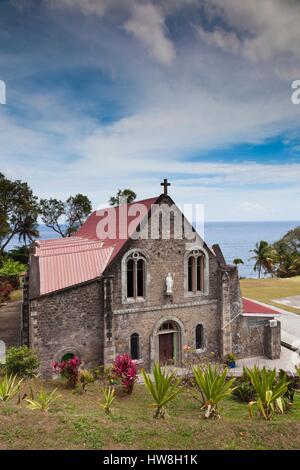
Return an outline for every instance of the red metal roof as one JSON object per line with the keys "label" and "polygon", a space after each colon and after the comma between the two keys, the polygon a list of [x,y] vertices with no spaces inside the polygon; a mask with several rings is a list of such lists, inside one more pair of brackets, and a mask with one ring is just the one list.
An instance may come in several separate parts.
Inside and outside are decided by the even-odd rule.
{"label": "red metal roof", "polygon": [[[157,198],[152,198],[117,207],[111,207],[94,212],[86,221],[79,230],[73,237],[38,241],[34,243],[35,249],[34,256],[38,257],[39,261],[40,285],[40,295],[42,295],[76,285],[96,278],[100,276],[109,263],[117,254],[124,245],[128,239],[135,231],[143,218],[150,210],[152,205],[156,202]],[[97,231],[97,227],[100,221],[112,216],[116,223],[115,236],[110,238],[106,237],[99,238],[99,230]],[[143,211],[138,211],[143,207]]]}
{"label": "red metal roof", "polygon": [[245,314],[272,315],[277,315],[280,313],[279,312],[271,308],[260,304],[253,300],[252,300],[244,298],[242,299],[243,303],[243,313]]}
{"label": "red metal roof", "polygon": [[[137,201],[130,204],[121,206],[111,207],[94,211],[91,215],[81,227],[75,235],[75,237],[83,237],[92,240],[103,241],[103,248],[113,247],[113,250],[111,260],[113,259],[124,245],[130,236],[132,236],[139,224],[139,205],[143,205],[147,213],[151,210],[151,206],[156,203],[158,197]],[[115,236],[108,238],[101,236],[99,239],[99,233],[97,233],[97,227],[101,220],[106,219],[108,220],[111,216],[115,222]],[[120,211],[124,211],[126,217],[124,217]]]}
{"label": "red metal roof", "polygon": [[41,242],[36,254],[33,256],[38,256],[39,260],[40,284],[40,295],[42,295],[59,290],[97,278],[102,274],[110,259],[113,249],[112,247],[108,248],[103,248],[101,242],[94,243],[88,240],[76,239],[73,236],[73,242],[64,243],[65,239],[58,239],[53,248],[49,248],[49,244]]}

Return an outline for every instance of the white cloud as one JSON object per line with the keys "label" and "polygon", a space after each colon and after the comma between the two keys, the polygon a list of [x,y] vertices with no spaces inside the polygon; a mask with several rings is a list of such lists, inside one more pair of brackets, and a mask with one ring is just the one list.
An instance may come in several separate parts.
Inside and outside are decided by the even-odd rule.
{"label": "white cloud", "polygon": [[166,29],[163,15],[159,7],[149,3],[147,4],[137,4],[133,6],[131,16],[124,26],[126,30],[131,33],[137,38],[139,39],[146,49],[150,51],[151,55],[163,65],[168,65],[172,63],[175,57],[175,50],[173,44],[166,35]]}
{"label": "white cloud", "polygon": [[299,46],[300,36],[299,20],[300,14],[300,3],[296,0],[252,0],[244,3],[239,0],[206,0],[205,4],[212,18],[221,17],[233,31],[222,29],[218,26],[211,31],[204,31],[203,26],[198,27],[203,40],[210,44],[214,44],[227,50],[232,46],[232,52],[240,52],[248,59],[254,62],[285,59],[285,64],[280,65],[277,73],[290,77],[288,70],[292,67],[291,72],[295,69],[295,65],[290,64],[291,55],[298,62],[300,58],[300,50]]}

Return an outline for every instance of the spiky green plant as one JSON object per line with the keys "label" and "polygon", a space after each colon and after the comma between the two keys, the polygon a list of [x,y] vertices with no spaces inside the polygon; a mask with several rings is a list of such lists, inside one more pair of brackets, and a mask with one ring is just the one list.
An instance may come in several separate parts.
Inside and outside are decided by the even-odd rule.
{"label": "spiky green plant", "polygon": [[155,402],[153,405],[155,408],[154,414],[154,418],[165,418],[165,409],[166,405],[178,395],[181,391],[180,382],[176,380],[175,373],[161,369],[159,362],[153,366],[152,372],[154,377],[154,383],[151,379],[150,375],[148,374],[142,369],[142,373],[145,385]]}
{"label": "spiky green plant", "polygon": [[253,415],[252,410],[254,406],[257,406],[259,414],[265,419],[268,420],[272,419],[273,414],[277,411],[283,414],[284,410],[284,404],[283,397],[287,390],[290,383],[285,375],[280,380],[276,380],[276,369],[268,370],[266,368],[260,369],[255,365],[252,369],[247,368],[247,372],[256,391],[257,395],[257,400],[253,401],[248,404],[249,414],[251,418]]}
{"label": "spiky green plant", "polygon": [[57,388],[56,388],[49,393],[45,391],[42,386],[39,392],[35,399],[33,393],[31,389],[31,399],[26,398],[27,404],[28,402],[27,408],[31,409],[32,410],[39,410],[44,412],[48,412],[50,408],[51,405],[61,397],[61,395],[57,394]]}
{"label": "spiky green plant", "polygon": [[112,404],[116,397],[116,393],[114,387],[110,386],[103,388],[103,395],[105,400],[103,404],[102,402],[100,405],[102,407],[106,414],[110,414],[111,412],[111,408]]}
{"label": "spiky green plant", "polygon": [[16,375],[10,374],[12,375],[5,375],[1,381],[0,379],[0,401],[8,401],[12,399],[15,395],[21,391],[23,379],[18,380],[18,379],[17,375]]}
{"label": "spiky green plant", "polygon": [[197,366],[193,367],[193,371],[196,383],[199,389],[201,396],[200,401],[202,405],[202,410],[205,410],[204,418],[209,418],[213,416],[218,416],[218,406],[219,402],[232,393],[235,388],[233,384],[235,380],[234,378],[227,380],[227,367],[221,372],[217,366],[212,366],[210,364],[204,368]]}
{"label": "spiky green plant", "polygon": [[81,385],[83,391],[85,391],[88,384],[90,384],[94,382],[95,381],[94,377],[91,372],[90,372],[86,369],[84,369],[79,372],[79,381]]}

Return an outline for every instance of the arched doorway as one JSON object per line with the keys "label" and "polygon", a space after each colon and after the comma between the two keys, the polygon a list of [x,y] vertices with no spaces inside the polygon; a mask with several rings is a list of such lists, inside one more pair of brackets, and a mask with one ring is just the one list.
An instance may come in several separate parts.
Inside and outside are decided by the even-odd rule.
{"label": "arched doorway", "polygon": [[181,339],[180,329],[177,323],[173,321],[165,321],[160,327],[158,331],[158,338],[159,360],[160,363],[166,365],[178,365],[180,361]]}

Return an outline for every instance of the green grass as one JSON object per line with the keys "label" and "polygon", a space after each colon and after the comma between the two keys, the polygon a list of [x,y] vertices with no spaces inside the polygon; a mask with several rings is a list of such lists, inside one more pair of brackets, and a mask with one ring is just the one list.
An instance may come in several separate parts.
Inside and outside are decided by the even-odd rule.
{"label": "green grass", "polygon": [[279,298],[292,296],[300,294],[300,275],[295,277],[286,279],[275,278],[259,279],[243,279],[240,281],[242,294],[245,297],[267,303],[286,310],[292,312],[300,314],[300,309],[286,306],[285,305],[274,302],[274,299]]}
{"label": "green grass", "polygon": [[[240,403],[230,396],[220,406],[221,418],[205,421],[199,409],[199,405],[187,389],[169,405],[167,418],[163,420],[153,420],[152,400],[143,385],[135,386],[133,394],[129,396],[121,392],[114,403],[113,413],[110,417],[102,411],[99,405],[102,399],[99,384],[90,385],[85,395],[67,390],[59,383],[47,382],[43,385],[50,390],[58,385],[62,399],[54,404],[49,414],[27,409],[24,402],[17,406],[17,398],[12,402],[0,404],[0,449],[173,449],[300,449],[300,394],[296,395],[293,410],[285,415],[276,415],[271,423],[258,418],[249,419],[246,404]],[[39,390],[42,381],[32,380],[27,382],[27,393],[32,385],[34,390]]]}

